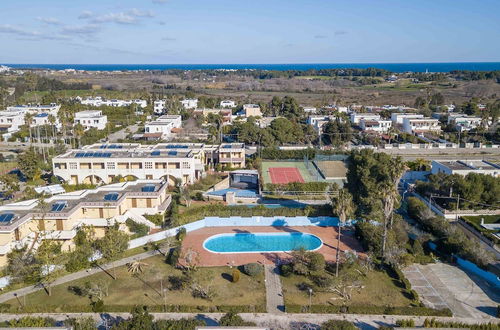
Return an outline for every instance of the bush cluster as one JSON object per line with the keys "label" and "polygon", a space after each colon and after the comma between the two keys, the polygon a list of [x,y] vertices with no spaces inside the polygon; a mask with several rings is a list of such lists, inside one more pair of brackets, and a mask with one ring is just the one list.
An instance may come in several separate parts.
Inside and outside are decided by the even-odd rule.
{"label": "bush cluster", "polygon": [[257,263],[249,263],[242,266],[242,269],[244,273],[250,276],[255,276],[263,272],[263,268],[264,269],[262,265]]}
{"label": "bush cluster", "polygon": [[[356,305],[345,306],[327,305],[311,305],[310,313],[335,313],[358,314],[368,314],[391,315],[404,315],[427,316],[452,316],[452,312],[448,309],[444,309],[438,310],[425,307],[398,307],[363,305],[356,306]],[[290,304],[286,304],[285,307],[287,313],[301,313],[308,312],[308,306]]]}

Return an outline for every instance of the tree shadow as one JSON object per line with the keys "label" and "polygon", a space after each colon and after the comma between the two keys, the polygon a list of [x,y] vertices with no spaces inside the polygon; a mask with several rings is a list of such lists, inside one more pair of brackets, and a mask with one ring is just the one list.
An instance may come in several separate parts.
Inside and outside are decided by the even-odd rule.
{"label": "tree shadow", "polygon": [[235,228],[236,229],[233,229],[234,232],[239,233],[246,233],[250,234],[251,232],[247,230],[243,230]]}

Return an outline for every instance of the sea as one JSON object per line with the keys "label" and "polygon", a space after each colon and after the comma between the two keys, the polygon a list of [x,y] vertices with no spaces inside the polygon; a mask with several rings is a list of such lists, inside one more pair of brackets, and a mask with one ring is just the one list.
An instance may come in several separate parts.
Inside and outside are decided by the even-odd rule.
{"label": "sea", "polygon": [[311,63],[289,64],[3,64],[9,67],[21,69],[44,69],[61,70],[70,69],[90,71],[121,71],[144,70],[167,70],[171,69],[188,70],[264,70],[275,71],[298,70],[303,71],[311,69],[337,69],[360,68],[375,68],[384,69],[395,73],[408,72],[448,72],[456,70],[479,71],[491,71],[500,70],[500,62],[458,62],[438,63],[433,63]]}

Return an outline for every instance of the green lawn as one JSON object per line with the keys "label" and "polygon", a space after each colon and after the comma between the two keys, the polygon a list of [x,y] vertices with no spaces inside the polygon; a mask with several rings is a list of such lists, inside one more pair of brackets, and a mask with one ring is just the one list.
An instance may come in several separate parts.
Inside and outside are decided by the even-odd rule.
{"label": "green lawn", "polygon": [[[403,289],[396,285],[397,280],[390,278],[385,272],[375,271],[369,271],[366,278],[361,285],[365,288],[353,290],[351,300],[345,303],[345,305],[365,305],[380,306],[403,307],[409,306],[411,302],[403,293]],[[305,306],[309,304],[309,293],[306,291],[302,291],[297,287],[301,283],[307,283],[312,285],[312,282],[306,277],[293,274],[288,277],[281,277],[285,304],[300,305]],[[313,293],[311,301],[312,305],[344,305],[344,301],[337,294],[329,292],[322,292],[313,289]]]}
{"label": "green lawn", "polygon": [[[105,283],[108,288],[108,295],[103,298],[105,305],[126,305],[131,307],[135,305],[163,305],[164,301],[161,295],[161,287],[169,288],[168,276],[181,275],[181,271],[165,263],[162,256],[154,256],[143,261],[147,264],[139,279],[131,275],[125,266],[116,268],[117,280],[113,280],[108,274],[101,273],[51,288],[53,293],[50,297],[42,290],[27,296],[25,301],[28,308],[35,306],[38,311],[46,311],[63,312],[69,309],[75,310],[78,306],[88,309],[90,301],[88,297],[78,296],[67,288],[72,287],[83,287],[85,282],[98,283]],[[231,305],[247,306],[252,305],[261,307],[265,305],[264,274],[251,277],[242,273],[239,283],[231,283],[229,274],[233,271],[227,267],[214,267],[212,268],[199,268],[194,274],[194,281],[203,286],[210,286],[215,293],[213,301],[193,297],[190,289],[178,290],[166,290],[166,305],[197,306],[212,306]],[[19,305],[16,299],[6,302],[16,309]]]}
{"label": "green lawn", "polygon": [[481,224],[481,219],[484,219],[484,223],[487,224],[500,223],[500,215],[483,215],[479,216],[466,216],[462,218],[464,218],[479,225]]}

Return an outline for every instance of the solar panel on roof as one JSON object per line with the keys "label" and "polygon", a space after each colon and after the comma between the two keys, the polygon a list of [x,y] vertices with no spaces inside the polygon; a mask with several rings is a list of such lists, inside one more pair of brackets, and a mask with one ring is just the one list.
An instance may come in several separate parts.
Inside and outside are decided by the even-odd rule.
{"label": "solar panel on roof", "polygon": [[105,201],[116,201],[118,199],[119,195],[118,193],[109,193],[105,195],[104,198]]}
{"label": "solar panel on roof", "polygon": [[150,155],[155,156],[159,156],[160,155],[160,151],[154,151],[150,153],[152,154]]}
{"label": "solar panel on roof", "polygon": [[13,213],[4,213],[0,215],[0,223],[8,223],[13,219],[14,215]]}
{"label": "solar panel on roof", "polygon": [[164,147],[167,149],[186,149],[189,147],[186,145],[168,145]]}
{"label": "solar panel on roof", "polygon": [[111,157],[112,153],[102,153],[102,157],[106,157],[107,158]]}
{"label": "solar panel on roof", "polygon": [[176,156],[177,155],[177,151],[169,151],[168,154],[170,156]]}
{"label": "solar panel on roof", "polygon": [[66,201],[60,201],[62,202],[57,202],[52,205],[51,212],[59,212],[63,210],[66,207],[67,203]]}
{"label": "solar panel on roof", "polygon": [[106,145],[102,145],[98,148],[101,149],[105,149],[107,146]]}
{"label": "solar panel on roof", "polygon": [[155,186],[153,185],[147,185],[149,186],[145,186],[141,188],[141,191],[144,192],[154,192],[155,190]]}

